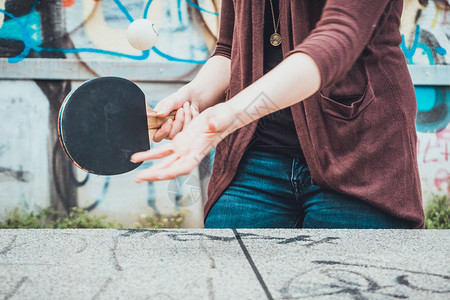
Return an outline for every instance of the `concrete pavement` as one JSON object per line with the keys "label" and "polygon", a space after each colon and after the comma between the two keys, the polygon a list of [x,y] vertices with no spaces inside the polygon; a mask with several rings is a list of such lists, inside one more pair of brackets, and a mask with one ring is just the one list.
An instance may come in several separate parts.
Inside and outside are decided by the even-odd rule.
{"label": "concrete pavement", "polygon": [[424,230],[196,230],[189,229],[165,230],[82,230],[0,230],[0,299],[352,299],[450,299],[450,231]]}

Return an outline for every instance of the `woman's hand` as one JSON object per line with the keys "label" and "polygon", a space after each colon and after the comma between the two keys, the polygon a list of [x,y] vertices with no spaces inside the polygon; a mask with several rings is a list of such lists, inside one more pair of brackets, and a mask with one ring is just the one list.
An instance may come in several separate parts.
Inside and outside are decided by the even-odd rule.
{"label": "woman's hand", "polygon": [[132,157],[132,162],[140,162],[154,159],[165,158],[163,161],[149,168],[138,173],[136,177],[136,182],[149,181],[168,180],[180,176],[188,174],[199,165],[201,161],[222,139],[233,131],[242,126],[237,118],[236,112],[226,103],[222,103],[209,108],[200,114],[185,126],[183,130],[175,136],[171,142],[158,148],[134,154]]}
{"label": "woman's hand", "polygon": [[152,141],[159,142],[165,139],[172,139],[195,117],[200,113],[198,107],[193,100],[192,92],[188,85],[181,88],[176,92],[165,98],[158,103],[155,108],[157,113],[155,115],[162,118],[168,116],[171,112],[176,110],[177,112],[174,120],[168,119],[155,134]]}
{"label": "woman's hand", "polygon": [[159,142],[164,139],[172,139],[195,117],[201,112],[225,100],[225,91],[229,88],[230,76],[230,59],[222,56],[215,56],[210,58],[200,70],[192,81],[178,90],[178,91],[162,100],[155,108],[158,113],[150,115],[163,118],[167,116],[173,111],[177,111],[175,121],[171,120],[167,120],[155,134],[152,141]]}

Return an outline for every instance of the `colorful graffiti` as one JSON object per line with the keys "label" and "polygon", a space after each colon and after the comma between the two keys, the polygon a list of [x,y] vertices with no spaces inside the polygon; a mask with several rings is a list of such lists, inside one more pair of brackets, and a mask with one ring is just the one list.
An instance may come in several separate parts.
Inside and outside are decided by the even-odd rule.
{"label": "colorful graffiti", "polygon": [[[28,0],[22,1],[0,0],[0,55],[10,64],[20,64],[25,60],[40,58],[75,60],[89,68],[93,76],[108,75],[107,63],[138,61],[145,63],[175,63],[186,65],[182,69],[187,74],[192,74],[209,56],[214,46],[218,24],[218,13],[220,2],[211,0],[203,1],[179,0],[175,1],[153,0],[106,0],[102,1],[84,0],[63,1],[59,0]],[[1,209],[11,209],[17,206],[26,208],[51,205],[59,209],[69,209],[74,206],[79,206],[99,214],[107,214],[125,223],[129,223],[143,213],[155,212],[168,213],[181,207],[190,209],[186,226],[201,226],[201,215],[202,197],[199,187],[202,180],[196,172],[188,178],[181,178],[171,182],[136,185],[133,181],[134,173],[111,177],[101,177],[86,174],[71,165],[62,152],[56,139],[56,120],[60,104],[66,94],[81,82],[66,80],[26,80],[10,81],[2,80],[2,103],[7,103],[2,110],[2,137],[0,141],[0,187],[3,197],[9,198]],[[159,28],[160,37],[156,46],[148,51],[138,51],[131,47],[126,40],[126,31],[128,24],[138,18],[150,18]],[[141,83],[141,87],[152,97],[148,99],[152,106],[166,95],[180,87],[181,83],[156,84]],[[26,115],[19,111],[25,105],[18,105],[19,101],[41,109],[38,118],[29,108]],[[34,130],[25,135],[25,124],[34,123]],[[184,76],[178,73],[172,79],[177,81]],[[164,74],[166,83],[170,78],[171,74]],[[21,128],[20,133],[10,128]],[[28,157],[32,157],[33,163],[29,163]]]}
{"label": "colorful graffiti", "polygon": [[[418,160],[421,167],[421,172],[422,176],[421,180],[423,186],[433,186],[437,191],[450,193],[449,179],[450,175],[449,161],[450,155],[450,128],[445,129],[440,131],[433,135],[423,133],[419,133],[419,140],[418,149],[419,155]],[[424,176],[425,173],[429,176]]]}
{"label": "colorful graffiti", "polygon": [[[40,0],[26,1],[31,8],[24,14],[22,10],[15,14],[6,9],[0,9],[0,11],[4,16],[0,37],[1,39],[17,41],[23,45],[23,50],[15,56],[9,58],[9,62],[14,63],[19,62],[30,56],[31,51],[38,53],[45,52],[70,54],[93,53],[137,60],[147,60],[150,55],[150,49],[134,55],[136,51],[132,49],[125,39],[126,26],[136,18],[148,18],[151,5],[158,11],[157,17],[161,15],[163,7],[162,1],[127,1],[126,5],[119,0],[107,1],[63,1],[60,9],[67,17],[65,26],[67,30],[62,38],[68,33],[75,47],[46,47],[42,44],[41,27],[41,15],[39,11]],[[198,64],[203,64],[206,58],[201,48],[195,49],[191,47],[205,44],[194,39],[192,44],[186,50],[194,58],[184,58],[171,55],[155,46],[151,50],[155,54],[170,61],[183,62]],[[164,18],[158,17],[153,18],[163,34],[169,28],[178,27],[177,30],[193,30],[183,18],[183,7],[181,1],[176,1],[176,7],[178,20],[167,22]],[[203,14],[211,14],[218,17],[218,12],[205,9],[189,0],[184,0],[187,4],[197,9]],[[142,14],[138,14],[142,11],[141,5],[144,5]],[[171,26],[162,26],[163,22]],[[162,37],[171,36],[161,34]],[[196,59],[196,57],[203,57],[203,59]],[[122,28],[116,26],[122,24]],[[6,1],[7,4],[13,1]]]}
{"label": "colorful graffiti", "polygon": [[[179,87],[196,72],[213,51],[218,32],[220,0],[0,0],[0,64],[20,66],[25,63],[47,58],[45,66],[34,66],[33,73],[49,74],[65,71],[54,67],[63,61],[78,64],[89,71],[90,77],[112,75],[111,65],[119,65],[118,72],[125,74],[136,72],[135,64],[156,64],[161,69],[159,82],[139,82],[140,86],[149,97],[148,101],[153,105]],[[0,184],[2,209],[18,206],[27,207],[51,205],[59,209],[68,209],[73,206],[85,207],[94,213],[107,214],[125,223],[148,211],[169,212],[184,207],[191,209],[190,226],[201,226],[201,210],[212,158],[208,157],[193,175],[164,183],[133,184],[134,173],[111,177],[87,175],[72,166],[60,149],[56,136],[56,120],[61,102],[66,94],[80,83],[79,79],[69,79],[66,71],[62,80],[39,80],[21,75],[21,80],[0,80],[2,108],[0,112]],[[450,86],[421,85],[415,87],[418,107],[417,126],[419,141],[418,158],[424,190],[447,192],[450,176],[449,147],[450,137]],[[403,36],[401,47],[409,64],[430,66],[450,64],[449,0],[404,0],[404,10],[400,29]],[[159,28],[159,41],[150,51],[138,51],[129,45],[126,38],[126,30],[130,22],[139,18],[149,18]]]}
{"label": "colorful graffiti", "polygon": [[433,65],[442,64],[448,64],[450,57],[448,51],[450,44],[448,31],[450,23],[450,5],[448,0],[436,0],[432,1],[426,0],[404,0],[404,8],[400,30],[403,36],[403,41],[401,47],[409,64]]}
{"label": "colorful graffiti", "polygon": [[[447,86],[415,85],[418,110],[416,124],[419,139],[418,156],[423,189],[439,192],[446,192],[450,186],[450,163],[448,159],[448,138],[446,138],[450,129],[450,81]],[[400,29],[403,36],[403,41],[400,46],[409,64],[430,66],[437,65],[448,65],[450,61],[450,5],[448,0],[404,0],[404,10]]]}

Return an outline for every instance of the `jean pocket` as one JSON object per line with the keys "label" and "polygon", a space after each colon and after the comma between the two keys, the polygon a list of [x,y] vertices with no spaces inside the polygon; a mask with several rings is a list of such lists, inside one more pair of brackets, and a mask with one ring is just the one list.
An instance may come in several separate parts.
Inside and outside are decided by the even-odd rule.
{"label": "jean pocket", "polygon": [[326,96],[321,93],[319,99],[321,108],[323,112],[337,118],[346,120],[350,120],[358,116],[372,101],[375,97],[372,86],[369,81],[366,86],[362,95],[350,96],[345,97],[333,98]]}

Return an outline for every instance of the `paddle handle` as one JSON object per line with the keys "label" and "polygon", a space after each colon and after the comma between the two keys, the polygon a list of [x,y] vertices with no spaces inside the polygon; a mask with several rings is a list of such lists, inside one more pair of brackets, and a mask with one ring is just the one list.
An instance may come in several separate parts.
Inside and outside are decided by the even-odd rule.
{"label": "paddle handle", "polygon": [[158,129],[169,119],[175,120],[176,111],[172,111],[167,117],[164,117],[162,118],[149,115],[147,115],[148,130],[152,130]]}

